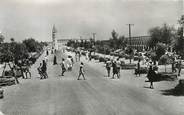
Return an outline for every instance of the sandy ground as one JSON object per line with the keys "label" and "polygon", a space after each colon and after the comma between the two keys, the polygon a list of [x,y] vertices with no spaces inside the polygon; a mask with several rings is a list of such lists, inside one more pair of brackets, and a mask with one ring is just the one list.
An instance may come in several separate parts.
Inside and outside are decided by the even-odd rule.
{"label": "sandy ground", "polygon": [[[106,71],[104,67],[104,63],[100,63],[94,60],[89,62],[83,56],[81,60],[85,63],[85,73],[87,80],[76,80],[77,78],[79,67],[80,62],[75,62],[72,72],[66,72],[64,77],[59,76],[61,70],[59,65],[52,65],[53,55],[49,55],[48,72],[49,78],[44,80],[40,80],[36,69],[44,56],[40,57],[36,64],[31,67],[32,79],[20,80],[21,84],[2,88],[5,90],[4,99],[0,99],[0,110],[6,115],[183,115],[184,113],[183,106],[184,108],[184,96],[165,95],[163,94],[164,90],[171,89],[175,87],[178,81],[168,81],[158,82],[154,83],[155,89],[149,89],[149,83],[145,82],[146,78],[145,75],[141,75],[141,77],[137,77],[133,74],[133,70],[121,70],[121,76],[120,80],[116,79],[111,79],[106,76]],[[58,62],[61,62],[61,57],[63,57],[62,53],[58,53],[57,56]]]}

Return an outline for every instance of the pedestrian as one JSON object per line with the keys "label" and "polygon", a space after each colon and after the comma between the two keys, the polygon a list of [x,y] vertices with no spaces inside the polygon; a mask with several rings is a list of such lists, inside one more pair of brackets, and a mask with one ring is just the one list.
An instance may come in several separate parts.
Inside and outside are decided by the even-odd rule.
{"label": "pedestrian", "polygon": [[72,56],[68,56],[66,60],[67,62],[67,70],[71,71],[72,69],[72,64],[73,66],[72,61],[70,57]]}
{"label": "pedestrian", "polygon": [[54,55],[53,64],[54,65],[58,64],[57,63],[57,59],[56,55]]}
{"label": "pedestrian", "polygon": [[137,73],[140,77],[140,60],[139,58],[137,65],[137,70],[136,75],[137,77]]}
{"label": "pedestrian", "polygon": [[45,62],[48,63],[48,57],[47,54],[44,58]]}
{"label": "pedestrian", "polygon": [[118,77],[117,73],[118,75],[117,70],[116,61],[114,61],[112,62],[113,74],[112,79],[116,78],[114,77],[115,75],[115,73]]}
{"label": "pedestrian", "polygon": [[48,49],[46,52],[47,57],[49,54]]}
{"label": "pedestrian", "polygon": [[153,83],[155,80],[156,72],[154,71],[152,66],[150,66],[149,69],[147,76],[149,80],[150,84],[150,88],[153,89],[154,87],[153,88]]}
{"label": "pedestrian", "polygon": [[89,59],[90,62],[92,58],[91,54],[91,50],[88,55]]}
{"label": "pedestrian", "polygon": [[64,76],[65,70],[66,72],[65,63],[65,59],[62,59],[62,63],[60,64],[61,66],[62,71],[61,76]]}
{"label": "pedestrian", "polygon": [[179,59],[178,64],[178,76],[180,76],[181,70],[181,65],[182,67],[181,60],[182,59]]}
{"label": "pedestrian", "polygon": [[75,51],[75,59],[77,63],[78,59],[76,58],[78,58],[77,54],[78,56],[77,51]]}
{"label": "pedestrian", "polygon": [[81,80],[79,79],[82,74],[84,80],[86,80],[84,74],[84,66],[83,62],[81,62],[79,70],[79,74],[77,80]]}
{"label": "pedestrian", "polygon": [[87,49],[87,53],[86,51],[85,55],[87,61],[89,59],[88,55],[89,57],[89,51]]}
{"label": "pedestrian", "polygon": [[176,72],[176,67],[175,58],[173,56],[172,61],[172,72]]}
{"label": "pedestrian", "polygon": [[42,65],[41,69],[44,77],[44,79],[48,78],[47,69],[47,65],[45,61],[46,60],[42,60]]}
{"label": "pedestrian", "polygon": [[40,63],[39,67],[37,69],[40,76],[40,79],[43,79],[44,77],[42,70],[42,63]]}
{"label": "pedestrian", "polygon": [[30,67],[29,60],[27,58],[25,61],[25,66],[24,70],[26,77],[27,78],[28,78],[28,74],[29,74],[29,78],[31,78],[31,73],[29,69]]}
{"label": "pedestrian", "polygon": [[106,63],[107,75],[107,77],[110,77],[111,66],[111,62],[109,58]]}
{"label": "pedestrian", "polygon": [[118,57],[116,62],[117,72],[117,78],[120,79],[120,72],[121,66],[121,62]]}
{"label": "pedestrian", "polygon": [[78,56],[80,62],[81,55],[81,51],[78,51]]}
{"label": "pedestrian", "polygon": [[17,84],[19,84],[18,75],[18,70],[16,65],[14,65],[13,68],[11,68],[13,72],[13,75]]}

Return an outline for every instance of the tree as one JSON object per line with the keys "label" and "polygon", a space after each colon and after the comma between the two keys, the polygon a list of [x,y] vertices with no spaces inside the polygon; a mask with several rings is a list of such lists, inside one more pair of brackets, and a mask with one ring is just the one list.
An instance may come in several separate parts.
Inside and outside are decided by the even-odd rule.
{"label": "tree", "polygon": [[5,37],[1,34],[0,35],[0,44],[4,41]]}
{"label": "tree", "polygon": [[175,36],[176,32],[176,30],[174,29],[175,28],[166,24],[162,24],[164,25],[161,27],[157,27],[151,28],[149,31],[149,35],[150,33],[151,38],[149,42],[149,47],[153,48],[154,49],[156,48],[156,44],[159,43],[163,43],[167,45],[170,45]]}
{"label": "tree", "polygon": [[156,48],[157,46],[156,53],[156,59],[159,60],[161,56],[165,54],[166,50],[166,48],[167,48],[165,44],[161,43],[157,43]]}
{"label": "tree", "polygon": [[0,53],[1,51],[0,56],[1,63],[6,62],[8,63],[9,62],[13,61],[13,55],[10,49],[11,48],[10,45],[11,47],[10,43],[3,43],[2,45],[1,43],[0,49]]}
{"label": "tree", "polygon": [[119,49],[125,49],[125,48],[127,45],[127,40],[124,36],[120,36],[118,40],[117,45]]}
{"label": "tree", "polygon": [[118,33],[114,30],[111,32],[112,38],[110,38],[109,43],[111,48],[115,50],[116,49],[119,47],[117,46],[118,40]]}
{"label": "tree", "polygon": [[42,50],[43,46],[42,44],[38,42],[34,39],[32,38],[28,38],[30,39],[23,40],[23,42],[25,45],[29,53],[30,52],[40,52]]}
{"label": "tree", "polygon": [[134,56],[134,52],[132,48],[129,47],[125,49],[125,53],[128,54],[130,63],[131,65],[131,61]]}
{"label": "tree", "polygon": [[177,53],[178,54],[182,56],[183,58],[184,56],[184,45],[183,32],[183,28],[182,24],[184,23],[183,20],[184,22],[184,15],[183,15],[178,22],[179,22],[180,26],[177,31],[177,35],[175,43],[175,47],[174,47]]}
{"label": "tree", "polygon": [[165,54],[166,55],[163,55],[161,56],[159,61],[163,64],[165,65],[165,73],[166,71],[166,65],[170,63],[170,57],[169,56]]}

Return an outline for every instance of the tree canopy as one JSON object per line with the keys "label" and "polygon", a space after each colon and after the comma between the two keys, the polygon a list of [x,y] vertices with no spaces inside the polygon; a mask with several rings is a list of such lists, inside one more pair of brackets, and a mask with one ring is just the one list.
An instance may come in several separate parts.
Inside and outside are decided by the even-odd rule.
{"label": "tree canopy", "polygon": [[149,31],[150,37],[151,35],[151,40],[149,41],[149,45],[151,48],[155,48],[157,43],[163,43],[167,45],[171,44],[172,40],[174,40],[176,32],[176,30],[174,29],[175,28],[166,24],[162,24],[164,25],[160,27],[155,27],[150,29]]}

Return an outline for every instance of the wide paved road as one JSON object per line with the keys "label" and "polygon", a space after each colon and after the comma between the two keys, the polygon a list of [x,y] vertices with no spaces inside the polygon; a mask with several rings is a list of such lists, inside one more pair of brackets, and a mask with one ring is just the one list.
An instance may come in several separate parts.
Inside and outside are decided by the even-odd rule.
{"label": "wide paved road", "polygon": [[[176,99],[178,97],[169,96],[169,97],[161,95],[157,91],[149,89],[144,87],[149,86],[149,84],[145,83],[143,78],[136,78],[132,76],[132,71],[122,71],[121,80],[113,80],[104,76],[105,74],[105,70],[102,63],[94,62],[88,62],[83,59],[85,64],[87,80],[81,80],[77,81],[76,79],[78,72],[79,66],[79,62],[74,65],[73,71],[67,72],[64,77],[58,76],[60,73],[60,66],[56,65],[52,65],[53,56],[51,55],[49,59],[48,69],[49,79],[44,80],[40,80],[36,70],[38,66],[40,59],[32,68],[33,78],[28,80],[21,80],[21,84],[8,87],[5,88],[5,98],[1,102],[0,110],[6,115],[181,115],[184,111],[181,109],[183,105],[184,98]],[[57,61],[61,61],[61,55],[60,53],[56,56],[60,59]]]}

